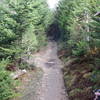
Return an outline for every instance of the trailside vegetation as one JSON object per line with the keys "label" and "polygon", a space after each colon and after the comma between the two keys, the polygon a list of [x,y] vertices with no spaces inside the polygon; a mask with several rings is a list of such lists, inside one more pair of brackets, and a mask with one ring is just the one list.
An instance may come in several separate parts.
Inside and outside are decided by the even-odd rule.
{"label": "trailside vegetation", "polygon": [[0,2],[0,70],[0,100],[8,100],[13,97],[14,97],[16,93],[14,91],[14,83],[10,76],[10,72],[6,70],[8,66],[13,67],[18,67],[16,63],[20,57],[24,55],[28,56],[28,52],[35,52],[45,45],[46,45],[46,41],[47,41],[45,32],[49,25],[51,21],[51,18],[52,14],[48,8],[48,6],[45,0],[2,0],[4,1]]}
{"label": "trailside vegetation", "polygon": [[[64,58],[65,64],[64,73],[65,82],[69,96],[70,100],[92,100],[94,95],[93,94],[93,90],[98,89],[100,88],[100,79],[99,81],[100,75],[99,76],[100,72],[100,1],[98,0],[61,0],[57,9],[56,18],[57,18],[57,22],[59,26],[61,32],[61,36],[60,40],[59,45],[61,45],[62,52],[60,52],[60,56],[64,51]],[[70,60],[74,58],[77,58],[77,60],[73,61],[71,61]],[[69,64],[65,62],[70,62],[70,64]],[[71,55],[66,55],[69,54]],[[72,57],[67,57],[70,56]]]}

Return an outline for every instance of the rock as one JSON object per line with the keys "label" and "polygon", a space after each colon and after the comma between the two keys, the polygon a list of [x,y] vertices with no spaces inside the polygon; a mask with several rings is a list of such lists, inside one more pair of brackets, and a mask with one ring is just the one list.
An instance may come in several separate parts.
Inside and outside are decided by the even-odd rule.
{"label": "rock", "polygon": [[25,70],[19,70],[13,73],[10,74],[12,75],[9,75],[13,78],[11,79],[17,79],[21,76],[27,73],[28,72],[24,69]]}
{"label": "rock", "polygon": [[25,69],[21,71],[24,73],[28,73],[27,72]]}

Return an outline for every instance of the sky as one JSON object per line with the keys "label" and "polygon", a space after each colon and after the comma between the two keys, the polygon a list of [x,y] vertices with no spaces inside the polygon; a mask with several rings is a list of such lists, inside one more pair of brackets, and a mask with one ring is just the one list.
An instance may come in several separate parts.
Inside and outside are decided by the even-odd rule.
{"label": "sky", "polygon": [[47,0],[47,2],[49,6],[50,9],[55,9],[57,4],[58,4],[59,0]]}

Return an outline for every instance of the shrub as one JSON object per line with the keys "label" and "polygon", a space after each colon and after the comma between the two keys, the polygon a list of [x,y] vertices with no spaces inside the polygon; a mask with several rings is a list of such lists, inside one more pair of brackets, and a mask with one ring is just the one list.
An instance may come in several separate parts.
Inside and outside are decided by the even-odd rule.
{"label": "shrub", "polygon": [[8,59],[6,60],[2,60],[0,63],[0,100],[7,100],[15,96],[16,94],[14,90],[15,84],[14,80],[11,79],[10,74],[9,72],[5,70],[6,65],[8,64],[9,60]]}
{"label": "shrub", "polygon": [[99,84],[100,87],[100,71],[98,70],[94,70],[92,73],[91,77],[91,81],[92,81]]}
{"label": "shrub", "polygon": [[75,56],[82,56],[86,54],[87,52],[87,43],[83,41],[81,41],[76,44],[76,48],[73,50],[72,51]]}
{"label": "shrub", "polygon": [[[78,56],[83,55],[84,55],[85,51],[83,47],[81,45],[81,44],[77,42],[79,41],[86,41],[87,45],[90,45],[86,47],[88,48],[86,49],[91,48],[96,48],[94,47],[100,48],[100,26],[99,28],[100,24],[100,17],[99,15],[95,15],[98,11],[99,13],[100,7],[100,1],[98,0],[69,0],[71,1],[67,0],[61,0],[59,4],[59,6],[57,10],[57,20],[59,27],[61,31],[61,40],[66,42],[66,45],[64,46],[67,46],[68,41],[73,42],[74,42],[74,47],[73,44],[69,45],[72,47],[71,50],[72,51],[74,52],[72,53]],[[80,45],[81,47],[77,47],[77,49],[73,50],[73,48],[78,45]]]}

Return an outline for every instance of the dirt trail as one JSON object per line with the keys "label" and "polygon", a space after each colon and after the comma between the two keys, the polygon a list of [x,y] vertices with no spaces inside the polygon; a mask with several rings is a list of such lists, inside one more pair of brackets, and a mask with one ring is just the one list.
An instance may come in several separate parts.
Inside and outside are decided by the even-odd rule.
{"label": "dirt trail", "polygon": [[[63,67],[61,62],[57,56],[57,46],[56,42],[49,42],[47,46],[48,47],[46,47],[42,50],[36,54],[34,54],[26,61],[31,64],[35,64],[36,67],[37,65],[37,69],[42,69],[43,71],[40,70],[32,73],[29,73],[29,75],[23,79],[25,81],[21,84],[23,84],[23,89],[24,90],[20,89],[22,94],[22,96],[17,99],[13,99],[16,100],[68,100],[68,98],[66,94],[64,85],[63,76],[61,69]],[[27,81],[29,82],[24,82]]]}
{"label": "dirt trail", "polygon": [[34,55],[34,59],[33,61],[33,56],[30,60],[31,62],[35,61],[34,62],[36,66],[42,68],[44,72],[44,74],[41,81],[39,86],[37,90],[37,96],[36,100],[68,100],[67,95],[66,97],[65,89],[64,85],[63,76],[61,69],[63,67],[60,60],[58,59],[57,54],[57,46],[56,42],[49,42],[47,47],[39,53]]}

